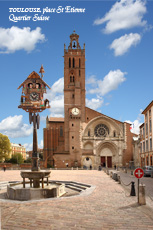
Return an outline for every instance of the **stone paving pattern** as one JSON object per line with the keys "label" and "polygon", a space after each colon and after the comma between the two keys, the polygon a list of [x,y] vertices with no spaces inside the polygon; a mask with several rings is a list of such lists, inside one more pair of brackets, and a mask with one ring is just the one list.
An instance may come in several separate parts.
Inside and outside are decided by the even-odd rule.
{"label": "stone paving pattern", "polygon": [[[48,199],[41,201],[26,202],[0,201],[1,214],[2,226],[2,230],[6,229],[11,230],[55,230],[66,229],[71,230],[75,229],[102,230],[110,230],[114,229],[121,230],[128,229],[133,230],[137,229],[142,230],[153,230],[153,202],[147,199],[147,205],[143,206],[137,206],[137,197],[131,197],[126,194],[123,187],[102,171],[91,170],[53,170],[51,173],[51,180],[69,180],[94,185],[96,186],[95,190],[89,195],[85,196],[66,197],[55,199]],[[0,181],[10,181],[21,180],[19,170],[12,171],[5,171],[7,172],[0,171]]]}

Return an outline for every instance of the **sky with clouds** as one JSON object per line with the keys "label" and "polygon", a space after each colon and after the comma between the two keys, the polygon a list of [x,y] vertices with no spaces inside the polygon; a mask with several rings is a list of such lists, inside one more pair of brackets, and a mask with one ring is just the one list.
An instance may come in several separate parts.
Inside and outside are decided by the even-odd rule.
{"label": "sky with clouds", "polygon": [[[68,48],[69,42],[69,35],[75,30],[80,36],[79,41],[82,48],[84,43],[86,44],[86,106],[87,106],[117,120],[130,122],[133,128],[132,132],[139,133],[139,126],[143,121],[143,117],[141,113],[152,100],[153,70],[152,66],[153,54],[153,1],[135,0],[103,1],[48,1],[0,1],[0,45],[1,81],[1,92],[0,132],[8,136],[13,143],[20,143],[25,145],[29,151],[32,147],[32,135],[33,129],[29,122],[28,114],[17,107],[20,102],[21,90],[17,90],[18,86],[27,78],[32,71],[36,71],[38,74],[42,63],[45,70],[44,81],[51,86],[51,90],[47,90],[45,97],[49,99],[51,103],[51,108],[41,113],[41,124],[38,133],[38,141],[39,147],[43,148],[43,129],[45,125],[46,116],[61,117],[64,115],[64,97],[63,93],[64,81],[64,61],[63,57],[64,51],[64,42]],[[37,8],[39,12],[18,12],[33,8]],[[85,9],[83,13],[73,13],[74,9]]]}

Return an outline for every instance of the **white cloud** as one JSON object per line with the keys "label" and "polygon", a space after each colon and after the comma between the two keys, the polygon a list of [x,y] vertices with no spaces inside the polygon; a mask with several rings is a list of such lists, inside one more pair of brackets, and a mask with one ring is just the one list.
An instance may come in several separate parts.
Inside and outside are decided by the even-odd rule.
{"label": "white cloud", "polygon": [[103,32],[109,34],[122,29],[127,29],[132,28],[138,26],[144,26],[148,23],[147,22],[143,20],[143,17],[146,12],[147,12],[146,5],[146,1],[142,0],[122,0],[120,1],[115,3],[110,10],[104,17],[96,19],[94,22],[95,25],[99,25],[105,23],[106,23],[106,26]]}
{"label": "white cloud", "polygon": [[141,113],[142,113],[142,109],[140,109],[140,114],[139,112],[137,119],[132,122],[129,120],[124,121],[131,124],[131,128],[133,129],[130,130],[132,133],[139,134],[139,130],[140,132],[139,127],[142,123],[143,115]]}
{"label": "white cloud", "polygon": [[24,144],[23,144],[26,149],[26,151],[32,151],[33,147],[33,143],[26,143]]}
{"label": "white cloud", "polygon": [[127,52],[130,48],[131,46],[135,46],[140,42],[141,38],[141,36],[137,33],[134,34],[132,33],[128,34],[126,34],[123,36],[119,38],[114,40],[110,46],[110,49],[114,49],[114,52],[115,56],[120,56]]}
{"label": "white cloud", "polygon": [[40,145],[39,143],[38,148],[43,149],[43,140],[41,140]]}
{"label": "white cloud", "polygon": [[123,76],[128,73],[122,72],[120,72],[122,71],[118,69],[118,70],[111,71],[105,76],[103,80],[97,80],[97,88],[92,89],[88,90],[88,93],[93,94],[99,94],[103,96],[113,90],[116,90],[120,84],[124,82],[127,79]]}
{"label": "white cloud", "polygon": [[41,114],[40,118],[40,122],[44,122],[45,124],[46,120],[46,116],[42,116]]}
{"label": "white cloud", "polygon": [[90,84],[95,85],[97,82],[96,77],[97,76],[94,75],[90,76],[88,79],[87,77],[86,84],[86,85]]}
{"label": "white cloud", "polygon": [[56,93],[63,94],[64,86],[64,77],[61,78],[54,83],[51,88],[51,93],[54,95],[58,94]]}
{"label": "white cloud", "polygon": [[64,78],[61,78],[58,80],[52,85],[51,90],[48,90],[46,95],[44,96],[49,99],[51,103],[50,102],[51,108],[50,107],[51,115],[49,116],[56,117],[63,117],[64,115],[64,91],[63,93],[64,85]]}
{"label": "white cloud", "polygon": [[51,107],[50,112],[51,110],[51,116],[54,117],[63,117],[64,115],[64,95],[58,95],[60,96],[55,96],[54,98],[51,102]]}
{"label": "white cloud", "polygon": [[[87,107],[89,107],[95,110],[101,107],[104,101],[101,97],[102,96],[113,90],[117,89],[117,88],[120,84],[126,80],[124,76],[127,73],[124,73],[119,70],[114,70],[116,71],[111,71],[105,76],[104,80],[97,80],[95,75],[90,76],[87,81],[87,85],[90,85],[88,91],[86,91],[90,94],[97,94],[96,98],[88,99],[86,99],[86,103]],[[64,87],[64,78],[61,78],[55,82],[51,87],[51,90],[48,90],[46,96],[45,94],[45,98],[49,98],[51,107],[50,109],[51,113],[50,116],[53,117],[64,117],[64,95],[63,91]],[[91,87],[95,87],[92,90]]]}
{"label": "white cloud", "polygon": [[[26,151],[32,151],[33,149],[33,143],[25,143],[23,144],[26,149]],[[38,148],[43,149],[43,139],[42,141],[41,139],[40,144],[38,144]]]}
{"label": "white cloud", "polygon": [[41,29],[42,28],[38,27],[34,30],[30,30],[32,29],[29,27],[25,27],[22,29],[18,27],[13,26],[10,28],[4,28],[0,27],[0,53],[13,53],[16,51],[20,50],[24,50],[28,52],[30,52],[35,49],[36,44],[40,42],[44,42],[45,40],[45,35],[41,33]]}
{"label": "white cloud", "polygon": [[137,119],[132,122],[130,120],[124,121],[131,124],[131,130],[130,130],[132,133],[139,134],[139,127],[142,123],[138,120]]}
{"label": "white cloud", "polygon": [[27,124],[24,124],[23,121],[23,116],[21,115],[17,116],[16,114],[14,117],[10,116],[4,119],[0,122],[0,132],[1,132],[9,137],[13,138],[22,137],[26,137],[31,135],[33,131],[33,127]]}
{"label": "white cloud", "polygon": [[95,98],[93,98],[90,100],[86,98],[86,106],[94,110],[96,110],[101,107],[103,103],[103,99]]}

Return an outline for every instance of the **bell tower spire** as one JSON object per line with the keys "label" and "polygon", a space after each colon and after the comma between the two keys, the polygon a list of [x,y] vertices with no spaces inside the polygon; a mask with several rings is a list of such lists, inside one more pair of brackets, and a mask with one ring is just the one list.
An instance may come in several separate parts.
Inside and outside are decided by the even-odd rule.
{"label": "bell tower spire", "polygon": [[[69,49],[66,49],[66,45],[64,45],[64,101],[65,123],[65,150],[69,152],[70,145],[69,141],[70,135],[69,129],[70,123],[71,122],[75,123],[77,121],[81,122],[85,122],[85,45],[84,45],[82,50],[79,41],[79,36],[74,30],[72,34],[70,36],[70,42],[68,48]],[[77,111],[78,113],[77,115],[73,115],[73,111]]]}
{"label": "bell tower spire", "polygon": [[74,48],[78,49],[82,49],[81,48],[79,44],[79,40],[78,42],[79,38],[79,34],[78,36],[75,32],[75,29],[72,34],[70,36],[70,43],[68,49],[76,49]]}

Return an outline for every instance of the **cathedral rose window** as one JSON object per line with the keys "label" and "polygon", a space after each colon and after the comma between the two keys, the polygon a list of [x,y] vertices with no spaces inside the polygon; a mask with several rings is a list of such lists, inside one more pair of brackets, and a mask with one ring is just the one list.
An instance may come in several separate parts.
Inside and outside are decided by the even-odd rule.
{"label": "cathedral rose window", "polygon": [[103,137],[101,136],[105,137],[108,133],[109,135],[109,130],[107,126],[103,124],[98,124],[95,128],[94,133],[95,131],[95,136],[98,137]]}

